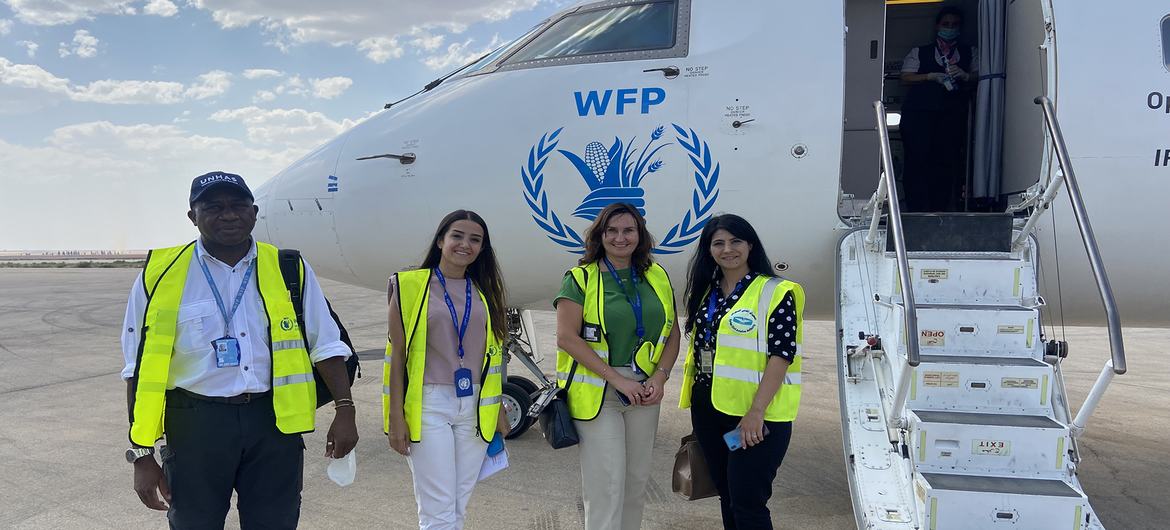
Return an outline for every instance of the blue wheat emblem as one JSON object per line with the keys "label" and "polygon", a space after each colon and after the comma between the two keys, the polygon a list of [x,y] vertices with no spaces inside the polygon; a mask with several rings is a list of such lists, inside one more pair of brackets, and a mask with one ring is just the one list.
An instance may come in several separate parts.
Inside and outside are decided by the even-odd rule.
{"label": "blue wheat emblem", "polygon": [[555,243],[570,252],[580,254],[585,249],[582,237],[552,209],[545,185],[545,170],[550,157],[557,152],[570,161],[590,190],[571,215],[592,222],[604,207],[617,202],[628,202],[646,216],[645,190],[640,186],[647,175],[663,170],[664,162],[657,157],[660,150],[670,145],[677,145],[691,162],[694,185],[691,194],[691,200],[681,219],[668,229],[653,251],[657,254],[676,254],[699,238],[702,229],[710,218],[719,195],[720,164],[713,157],[712,149],[695,131],[677,124],[671,124],[674,138],[663,138],[666,128],[660,125],[651,132],[649,142],[639,150],[634,145],[635,137],[624,143],[617,137],[608,149],[599,140],[586,144],[583,156],[558,148],[563,128],[558,128],[542,135],[529,151],[526,162],[520,169],[524,199],[537,226]]}
{"label": "blue wheat emblem", "polygon": [[640,184],[648,174],[656,172],[663,167],[663,162],[655,158],[659,150],[671,144],[665,143],[655,146],[662,138],[665,127],[659,126],[650,134],[650,142],[642,148],[637,159],[633,159],[637,148],[633,144],[634,138],[625,144],[617,137],[608,149],[599,141],[590,142],[585,148],[584,159],[569,151],[561,149],[557,151],[573,164],[590,190],[572,215],[592,222],[605,206],[618,202],[628,203],[636,207],[641,214],[645,215],[645,193]]}

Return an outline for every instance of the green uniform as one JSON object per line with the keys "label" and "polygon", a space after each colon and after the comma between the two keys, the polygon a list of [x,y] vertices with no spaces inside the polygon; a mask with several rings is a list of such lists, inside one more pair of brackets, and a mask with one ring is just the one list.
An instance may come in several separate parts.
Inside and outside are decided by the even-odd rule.
{"label": "green uniform", "polygon": [[[628,366],[631,361],[633,349],[637,342],[636,321],[633,310],[622,291],[621,286],[603,266],[600,271],[602,276],[605,301],[605,324],[610,351],[609,364],[613,366]],[[645,279],[640,279],[637,285],[642,302],[643,320],[647,335],[653,335],[665,325],[665,314],[663,305],[652,286]],[[562,299],[567,299],[584,306],[585,294],[570,275],[566,275],[559,292],[553,302],[554,307]],[[631,269],[623,269],[617,271],[628,291],[632,294]],[[650,340],[657,337],[647,337]]]}

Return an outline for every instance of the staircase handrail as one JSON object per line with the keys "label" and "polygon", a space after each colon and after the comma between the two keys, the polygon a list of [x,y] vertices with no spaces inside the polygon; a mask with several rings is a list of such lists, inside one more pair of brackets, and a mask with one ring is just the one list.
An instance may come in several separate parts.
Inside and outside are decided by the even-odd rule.
{"label": "staircase handrail", "polygon": [[899,277],[903,294],[905,341],[907,362],[902,368],[891,412],[887,417],[888,425],[900,429],[905,421],[903,410],[907,399],[911,378],[911,368],[920,365],[920,356],[917,325],[917,316],[904,235],[902,227],[900,203],[897,194],[885,108],[880,100],[873,103],[879,136],[882,170],[878,189],[871,200],[873,215],[867,242],[872,243],[881,210],[883,199],[888,202],[889,208],[887,227],[887,237],[893,238]]}
{"label": "staircase handrail", "polygon": [[[1047,96],[1036,97],[1034,102],[1041,107],[1046,127],[1053,140],[1053,144],[1064,182],[1067,188],[1072,207],[1097,285],[1106,315],[1111,353],[1111,369],[1119,376],[1127,371],[1120,318],[1115,299],[1088,216],[1075,174],[1052,102]],[[1059,180],[1054,182],[1052,187],[1056,187]],[[1022,237],[1027,237],[1027,233],[1022,233]]]}

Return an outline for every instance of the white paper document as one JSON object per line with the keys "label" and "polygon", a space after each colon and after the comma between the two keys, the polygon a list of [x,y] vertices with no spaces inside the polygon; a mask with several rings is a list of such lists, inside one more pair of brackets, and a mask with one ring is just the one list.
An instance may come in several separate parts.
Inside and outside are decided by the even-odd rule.
{"label": "white paper document", "polygon": [[508,462],[507,448],[492,456],[486,456],[481,467],[478,480],[481,481],[507,468]]}

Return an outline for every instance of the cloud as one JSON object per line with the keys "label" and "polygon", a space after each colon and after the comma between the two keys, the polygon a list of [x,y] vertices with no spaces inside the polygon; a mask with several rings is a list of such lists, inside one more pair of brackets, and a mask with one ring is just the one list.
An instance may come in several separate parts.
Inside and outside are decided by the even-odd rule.
{"label": "cloud", "polygon": [[[217,168],[244,175],[254,188],[304,154],[310,146],[299,144],[274,148],[254,146],[243,140],[194,134],[174,124],[141,124],[121,125],[101,121],[70,125],[57,129],[36,145],[19,145],[0,140],[0,186],[9,192],[0,213],[0,226],[26,226],[26,230],[0,230],[0,248],[146,248],[188,241],[197,235],[186,216],[190,178]],[[39,219],[31,225],[28,219]]]}
{"label": "cloud", "polygon": [[268,102],[272,101],[276,98],[276,94],[274,92],[266,90],[259,90],[253,97],[253,103],[257,103]]}
{"label": "cloud", "polygon": [[423,63],[432,70],[443,70],[465,65],[495,49],[502,44],[499,35],[495,35],[487,45],[482,47],[471,47],[475,39],[468,39],[461,43],[452,43],[447,48],[446,53],[429,56],[423,59]]}
{"label": "cloud", "polygon": [[131,15],[137,12],[133,5],[138,0],[6,0],[8,6],[18,19],[27,24],[44,26],[63,25],[73,24],[79,21],[93,19],[96,15],[114,14]]}
{"label": "cloud", "polygon": [[184,85],[177,82],[128,80],[124,81],[110,80],[99,80],[86,85],[74,87],[70,90],[69,96],[72,101],[111,104],[175,104],[183,101],[185,92]]}
{"label": "cloud", "polygon": [[310,84],[312,88],[313,97],[321,99],[332,99],[340,95],[348,89],[353,83],[353,79],[338,76],[321,79],[311,79]]}
{"label": "cloud", "polygon": [[280,77],[284,75],[284,73],[280,71],[272,69],[248,69],[243,71],[242,76],[250,80],[272,77]]}
{"label": "cloud", "polygon": [[[461,33],[471,24],[504,20],[519,12],[531,10],[543,0],[446,0],[442,2],[403,1],[394,3],[392,8],[385,2],[374,0],[358,0],[349,2],[341,9],[322,9],[318,2],[278,0],[190,0],[191,5],[211,12],[213,20],[225,28],[236,28],[255,24],[274,35],[278,46],[317,42],[339,45],[354,45],[370,59],[379,63],[403,56],[402,42],[426,51],[437,49],[442,45],[442,37],[434,34],[438,29],[450,33]],[[83,0],[55,0],[77,2]]]}
{"label": "cloud", "polygon": [[300,109],[264,109],[254,106],[241,108],[220,110],[210,115],[209,120],[225,123],[238,122],[244,125],[248,140],[258,145],[270,147],[296,147],[315,146],[326,141],[353,126],[362,120],[344,120],[340,122],[332,120],[322,113]]}
{"label": "cloud", "polygon": [[416,48],[427,51],[434,51],[440,47],[445,39],[445,35],[435,35],[424,29],[420,28],[413,28],[411,32],[412,38],[409,43]]}
{"label": "cloud", "polygon": [[71,90],[68,79],[58,77],[36,65],[15,64],[0,56],[0,85],[22,88],[34,89],[56,94],[70,94]]}
{"label": "cloud", "polygon": [[60,98],[80,102],[112,104],[173,104],[190,100],[201,100],[223,95],[231,86],[230,73],[217,70],[200,75],[197,81],[189,86],[179,82],[166,81],[118,80],[100,80],[81,85],[74,85],[68,79],[58,77],[36,65],[16,64],[0,56],[0,85],[35,90]]}
{"label": "cloud", "polygon": [[206,99],[218,96],[224,94],[231,86],[231,74],[227,72],[219,70],[215,70],[210,72],[200,75],[197,83],[193,84],[184,91],[184,95],[188,98],[198,100]]}
{"label": "cloud", "polygon": [[27,54],[30,58],[34,58],[38,49],[39,49],[39,44],[31,41],[19,41],[17,44],[24,47],[26,50]]}
{"label": "cloud", "polygon": [[308,91],[305,84],[298,75],[295,75],[290,77],[272,90],[278,95],[308,95]]}
{"label": "cloud", "polygon": [[8,19],[0,19],[0,36],[4,36],[10,33],[13,26],[13,21]]}
{"label": "cloud", "polygon": [[143,9],[143,13],[164,17],[169,17],[177,14],[178,8],[174,3],[169,0],[149,0]]}
{"label": "cloud", "polygon": [[366,52],[367,58],[379,64],[384,63],[390,59],[400,58],[404,53],[404,49],[400,46],[396,38],[374,37],[361,40],[356,47],[361,51]]}
{"label": "cloud", "polygon": [[96,56],[99,40],[86,30],[76,30],[71,43],[60,42],[58,52],[62,58],[72,55],[76,55],[80,58],[91,58]]}

